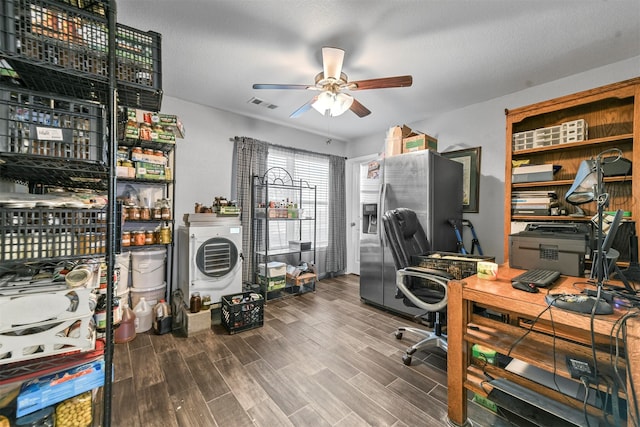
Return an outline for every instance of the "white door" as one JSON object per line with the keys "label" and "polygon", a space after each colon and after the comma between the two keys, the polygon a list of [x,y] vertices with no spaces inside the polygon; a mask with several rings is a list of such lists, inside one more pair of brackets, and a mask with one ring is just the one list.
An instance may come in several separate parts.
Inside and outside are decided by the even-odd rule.
{"label": "white door", "polygon": [[360,200],[360,190],[361,166],[380,157],[376,154],[365,156],[347,160],[347,169],[346,198],[350,201],[347,207],[347,266],[346,273],[360,275],[360,234],[362,222],[362,210]]}

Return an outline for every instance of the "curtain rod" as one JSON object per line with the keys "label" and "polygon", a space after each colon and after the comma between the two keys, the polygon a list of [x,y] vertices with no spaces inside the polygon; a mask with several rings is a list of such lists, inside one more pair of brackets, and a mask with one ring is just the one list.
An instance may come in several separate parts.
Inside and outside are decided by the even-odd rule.
{"label": "curtain rod", "polygon": [[[266,142],[267,144],[275,147],[287,149],[294,150],[310,154],[326,156],[335,156],[331,154],[330,154],[314,152],[314,151],[286,146],[283,145]],[[231,142],[235,142],[235,138],[229,138],[230,143]],[[346,161],[349,157],[343,157]],[[237,137],[240,138],[244,138],[242,137]],[[339,157],[341,156],[337,156],[335,157]]]}

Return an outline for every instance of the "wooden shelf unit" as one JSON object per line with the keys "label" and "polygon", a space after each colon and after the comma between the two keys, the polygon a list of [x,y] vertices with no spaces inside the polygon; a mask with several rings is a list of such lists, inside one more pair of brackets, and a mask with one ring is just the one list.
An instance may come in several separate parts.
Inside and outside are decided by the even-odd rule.
{"label": "wooden shelf unit", "polygon": [[[623,152],[624,157],[632,162],[631,175],[604,178],[605,188],[610,195],[608,211],[619,209],[632,212],[630,219],[636,221],[636,235],[639,231],[640,205],[634,201],[640,199],[640,179],[632,180],[633,176],[640,177],[640,148],[634,147],[634,141],[640,141],[640,77],[617,83],[506,111],[506,133],[504,259],[509,259],[509,237],[513,221],[587,221],[598,212],[595,201],[580,206],[585,212],[585,217],[581,218],[562,216],[512,216],[511,199],[512,191],[535,190],[556,191],[560,206],[572,214],[576,208],[564,201],[564,197],[573,182],[577,170],[582,160],[594,158],[606,149],[617,148]],[[558,125],[583,118],[587,125],[588,138],[583,141],[513,151],[513,134]],[[512,183],[512,161],[529,159],[531,164],[551,164],[563,166],[555,175],[553,181],[526,183]]]}
{"label": "wooden shelf unit", "polygon": [[[563,310],[555,307],[549,308],[544,298],[546,292],[534,293],[523,292],[512,288],[511,279],[524,271],[510,268],[506,263],[500,266],[497,280],[491,281],[479,279],[476,275],[460,280],[449,281],[448,340],[448,413],[450,425],[467,426],[467,389],[486,398],[491,391],[490,378],[504,378],[528,389],[578,410],[583,411],[583,399],[576,399],[499,366],[489,365],[472,357],[472,345],[478,344],[531,365],[559,377],[570,379],[571,375],[566,366],[566,355],[590,361],[592,357],[591,342],[594,337],[599,372],[614,379],[613,362],[621,373],[628,373],[625,389],[630,390],[630,383],[640,384],[640,369],[634,364],[626,365],[627,360],[636,360],[640,355],[640,321],[637,317],[629,318],[626,324],[626,342],[620,358],[616,360],[609,350],[611,339],[619,334],[620,320],[628,313],[627,309],[617,307],[612,315],[598,315],[591,322],[590,315]],[[583,278],[562,276],[552,289],[553,293],[574,293],[587,286]],[[494,316],[500,312],[501,319],[488,318],[478,314],[477,307],[489,308]],[[588,405],[589,415],[602,418],[602,411],[596,407]],[[630,418],[623,425],[632,426],[636,418]],[[609,392],[602,383],[597,386],[602,392]],[[626,399],[626,395],[620,390],[619,397]]]}

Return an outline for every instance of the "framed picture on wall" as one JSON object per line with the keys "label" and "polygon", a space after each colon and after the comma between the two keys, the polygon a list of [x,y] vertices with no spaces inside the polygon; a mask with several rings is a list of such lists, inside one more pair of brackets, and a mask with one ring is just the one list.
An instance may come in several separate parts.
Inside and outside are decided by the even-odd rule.
{"label": "framed picture on wall", "polygon": [[459,150],[441,153],[442,156],[458,162],[463,165],[463,212],[475,213],[479,212],[479,193],[480,171],[481,147],[472,148]]}

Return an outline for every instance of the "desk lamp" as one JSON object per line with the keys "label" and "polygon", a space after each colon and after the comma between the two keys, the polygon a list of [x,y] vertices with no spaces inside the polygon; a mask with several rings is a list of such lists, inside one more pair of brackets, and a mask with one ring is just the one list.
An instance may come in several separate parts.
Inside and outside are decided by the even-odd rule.
{"label": "desk lamp", "polygon": [[[609,200],[609,194],[604,191],[603,172],[603,164],[612,163],[622,158],[622,150],[615,148],[604,151],[597,155],[595,160],[583,160],[580,165],[574,181],[565,196],[565,200],[573,205],[579,205],[595,201],[597,202],[597,247],[593,259],[591,274],[591,279],[596,279],[599,292],[602,287],[604,281],[608,280],[609,264],[607,254],[611,249],[612,242],[622,218],[622,211],[618,210],[610,227],[605,241],[604,239],[603,224],[604,208],[608,206]],[[627,290],[635,294],[635,292],[618,268],[613,258],[611,267],[615,269],[618,276],[623,282]],[[604,157],[613,152],[614,156]]]}

